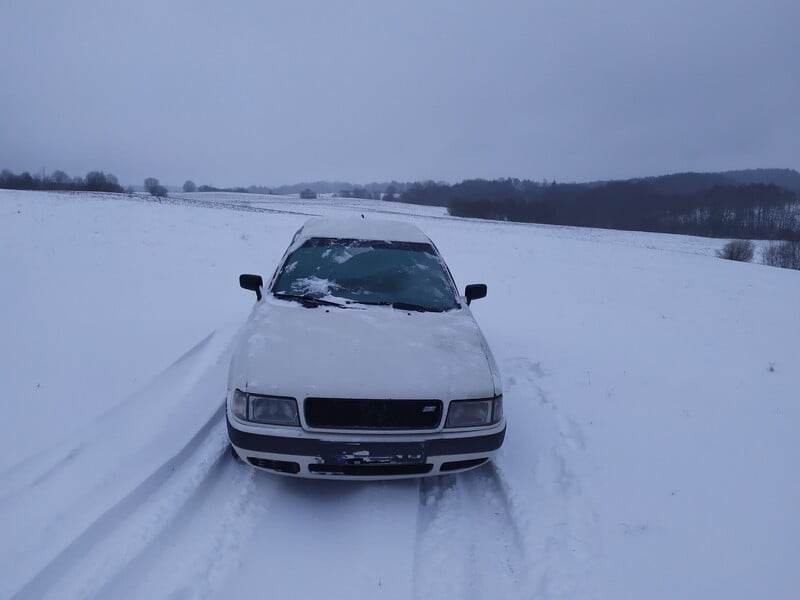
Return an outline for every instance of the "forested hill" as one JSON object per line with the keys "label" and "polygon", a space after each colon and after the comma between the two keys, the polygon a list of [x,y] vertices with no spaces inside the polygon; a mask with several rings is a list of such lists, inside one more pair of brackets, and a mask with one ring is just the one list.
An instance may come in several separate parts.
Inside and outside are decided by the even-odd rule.
{"label": "forested hill", "polygon": [[719,186],[734,186],[752,184],[759,184],[774,185],[800,193],[800,173],[792,169],[748,169],[723,172],[696,173],[692,172],[675,174],[631,180],[629,181],[643,182],[652,184],[656,190],[662,193],[686,193],[704,190]]}
{"label": "forested hill", "polygon": [[451,215],[513,221],[725,237],[773,239],[800,239],[800,172],[788,169],[759,169],[716,173],[685,173],[637,179],[579,184],[562,184],[513,179],[488,180],[469,180],[453,185],[430,182],[412,185],[401,197],[403,202],[446,206]]}
{"label": "forested hill", "polygon": [[745,170],[730,171],[721,175],[726,176],[739,183],[757,183],[772,184],[799,192],[800,192],[800,173],[793,169],[749,169]]}

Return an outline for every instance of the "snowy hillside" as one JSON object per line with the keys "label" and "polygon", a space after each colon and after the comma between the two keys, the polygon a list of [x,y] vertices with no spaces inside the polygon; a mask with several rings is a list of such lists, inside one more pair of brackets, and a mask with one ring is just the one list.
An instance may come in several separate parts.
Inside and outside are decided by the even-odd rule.
{"label": "snowy hillside", "polygon": [[[0,598],[193,598],[198,597],[405,598],[797,598],[800,591],[800,314],[800,273],[714,258],[724,241],[665,235],[459,220],[440,209],[376,201],[280,198],[231,194],[189,194],[159,203],[145,197],[0,191]],[[261,473],[230,460],[222,410],[230,345],[251,309],[254,297],[237,286],[242,271],[270,275],[293,234],[309,215],[335,214],[412,220],[436,242],[459,285],[486,282],[490,293],[472,308],[498,360],[504,381],[508,435],[496,463],[459,475],[416,481],[361,483],[294,480]]]}

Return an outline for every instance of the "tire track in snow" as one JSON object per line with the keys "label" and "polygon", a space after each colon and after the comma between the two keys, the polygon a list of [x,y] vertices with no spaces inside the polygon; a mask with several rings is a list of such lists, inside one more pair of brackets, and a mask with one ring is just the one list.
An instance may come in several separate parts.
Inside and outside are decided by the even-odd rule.
{"label": "tire track in snow", "polygon": [[276,595],[299,598],[372,598],[407,600],[413,596],[412,582],[417,510],[418,484],[412,480],[384,481],[338,481],[289,478],[260,472],[255,475],[255,492],[252,499],[255,511],[236,557],[236,569],[228,572],[219,597],[255,597],[259,590],[276,590]]}
{"label": "tire track in snow", "polygon": [[415,570],[415,596],[420,599],[433,598],[520,598],[525,596],[528,573],[520,528],[514,516],[505,485],[496,469],[490,464],[461,474],[420,480],[419,492],[420,504],[419,508]]}
{"label": "tire track in snow", "polygon": [[461,494],[455,474],[437,477],[420,479],[414,571],[414,595],[418,600],[452,598],[470,598],[473,585],[469,578],[474,571],[473,542],[469,525],[465,516]]}
{"label": "tire track in snow", "polygon": [[[128,403],[142,393],[135,391],[132,395],[115,404],[92,419],[84,429],[74,433],[53,445],[41,450],[9,468],[0,475],[0,497],[0,507],[6,502],[47,481],[49,477],[59,472],[64,466],[73,461],[83,450],[82,441],[101,425],[116,413],[126,410]],[[157,385],[166,374],[200,356],[214,338],[216,331],[212,331],[157,375],[144,389],[153,384]],[[187,378],[190,381],[197,380],[198,374]]]}
{"label": "tire track in snow", "polygon": [[503,448],[497,457],[494,475],[505,492],[509,510],[518,525],[519,539],[526,549],[525,597],[546,598],[578,598],[591,597],[590,591],[584,589],[587,568],[592,557],[598,554],[598,534],[592,504],[583,492],[581,478],[576,474],[573,463],[587,448],[586,437],[579,423],[565,411],[543,384],[550,372],[539,363],[522,356],[512,356],[503,361],[505,408],[509,422],[525,424],[525,428],[509,429]]}
{"label": "tire track in snow", "polygon": [[525,546],[521,527],[511,499],[508,486],[494,462],[490,462],[481,468],[469,471],[461,476],[472,489],[472,497],[476,499],[479,494],[492,506],[494,513],[502,519],[502,528],[507,534],[507,547],[513,547],[516,556],[524,555]]}
{"label": "tire track in snow", "polygon": [[[37,475],[25,477],[25,469],[16,469],[4,483],[15,482],[14,493],[4,499],[0,508],[0,528],[6,534],[0,543],[0,561],[16,565],[15,570],[0,577],[0,597],[8,597],[33,581],[40,572],[47,569],[101,517],[142,487],[145,481],[152,486],[154,473],[163,472],[164,464],[186,456],[186,447],[215,420],[221,422],[221,403],[225,389],[224,381],[234,328],[226,327],[206,337],[134,394],[111,407],[70,438],[38,454],[29,466]],[[42,480],[41,474],[51,469],[52,475]],[[54,463],[62,466],[53,470]]]}
{"label": "tire track in snow", "polygon": [[[47,454],[42,453],[19,463],[0,475],[0,486],[4,491],[0,492],[0,509],[5,504],[13,500],[31,488],[38,486],[70,462],[76,458],[81,450],[80,445],[75,445],[71,447],[61,444],[65,447],[48,449]],[[53,455],[58,457],[53,459]]]}
{"label": "tire track in snow", "polygon": [[219,584],[236,564],[240,546],[252,528],[251,522],[257,506],[269,502],[272,494],[255,485],[257,474],[253,469],[234,461],[227,451],[223,451],[209,476],[203,480],[195,493],[187,500],[176,514],[125,567],[92,595],[97,598],[150,598],[159,597],[184,598],[220,597]]}
{"label": "tire track in snow", "polygon": [[[227,435],[224,424],[224,407],[221,406],[180,452],[165,462],[136,488],[101,515],[15,594],[15,598],[45,598],[54,592],[54,597],[86,597],[103,584],[104,580],[118,571],[168,523],[188,501],[205,480],[215,475],[227,446]],[[65,593],[67,589],[75,591],[73,595]]]}

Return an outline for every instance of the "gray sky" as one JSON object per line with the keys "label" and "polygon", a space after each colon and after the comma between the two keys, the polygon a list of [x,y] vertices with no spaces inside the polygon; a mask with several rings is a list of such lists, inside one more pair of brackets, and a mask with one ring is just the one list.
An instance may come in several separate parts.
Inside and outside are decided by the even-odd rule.
{"label": "gray sky", "polygon": [[60,168],[75,176],[91,169],[111,171],[126,185],[154,176],[175,185],[187,179],[217,185],[278,184],[317,179],[355,181],[513,177],[571,181],[637,176],[689,170],[721,170],[749,167],[800,167],[800,1],[620,1],[586,2],[411,1],[381,2],[155,1],[117,2],[4,0],[0,9],[0,167],[16,171]]}

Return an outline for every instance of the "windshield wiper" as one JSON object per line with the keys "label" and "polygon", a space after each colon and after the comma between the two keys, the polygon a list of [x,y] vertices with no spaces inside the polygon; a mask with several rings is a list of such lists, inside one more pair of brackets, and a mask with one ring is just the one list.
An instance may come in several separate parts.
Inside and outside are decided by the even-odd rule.
{"label": "windshield wiper", "polygon": [[295,301],[302,303],[305,306],[334,306],[344,308],[344,305],[331,301],[304,295],[300,295],[280,293],[273,293],[273,296],[280,299]]}
{"label": "windshield wiper", "polygon": [[443,312],[443,309],[432,308],[417,304],[399,301],[392,302],[386,301],[373,302],[367,301],[358,301],[350,300],[347,304],[355,303],[364,305],[381,306],[390,306],[396,309],[401,310],[421,312]]}
{"label": "windshield wiper", "polygon": [[391,305],[394,309],[422,312],[443,312],[443,309],[432,308],[417,304],[405,302],[392,302]]}

